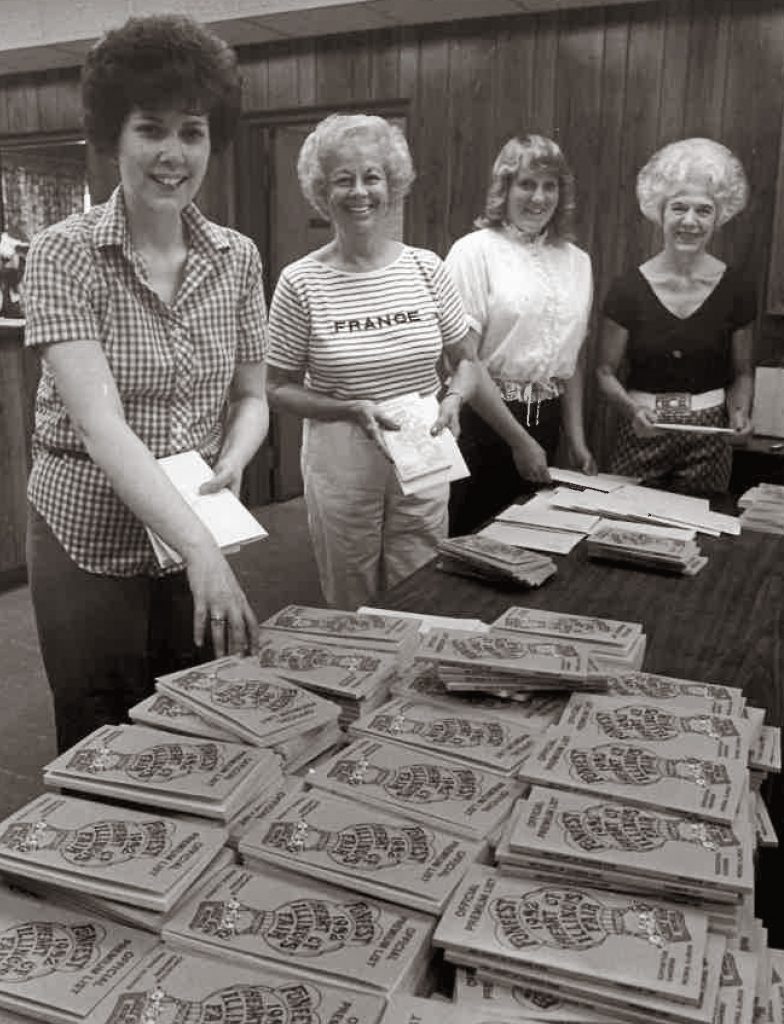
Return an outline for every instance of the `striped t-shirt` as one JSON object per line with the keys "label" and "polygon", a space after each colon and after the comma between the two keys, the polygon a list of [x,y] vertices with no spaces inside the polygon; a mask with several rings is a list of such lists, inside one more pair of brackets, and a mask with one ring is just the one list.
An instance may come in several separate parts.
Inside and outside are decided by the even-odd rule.
{"label": "striped t-shirt", "polygon": [[287,266],[282,272],[271,304],[269,364],[280,369],[302,372],[306,386],[337,399],[378,401],[412,392],[431,394],[439,387],[435,364],[444,347],[464,339],[468,329],[461,300],[440,259],[430,251],[406,246],[392,263],[378,270],[357,273],[340,270],[307,256]]}

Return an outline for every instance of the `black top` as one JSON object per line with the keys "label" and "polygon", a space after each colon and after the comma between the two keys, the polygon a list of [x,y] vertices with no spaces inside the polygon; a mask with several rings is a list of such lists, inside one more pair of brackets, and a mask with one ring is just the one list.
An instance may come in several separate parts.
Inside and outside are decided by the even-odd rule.
{"label": "black top", "polygon": [[733,333],[756,318],[757,304],[755,287],[728,266],[719,281],[700,307],[688,317],[678,317],[663,305],[639,269],[617,277],[612,283],[603,305],[603,313],[629,332],[627,347],[629,370],[626,388],[650,392],[675,391],[697,393],[728,386],[733,379],[731,343]]}

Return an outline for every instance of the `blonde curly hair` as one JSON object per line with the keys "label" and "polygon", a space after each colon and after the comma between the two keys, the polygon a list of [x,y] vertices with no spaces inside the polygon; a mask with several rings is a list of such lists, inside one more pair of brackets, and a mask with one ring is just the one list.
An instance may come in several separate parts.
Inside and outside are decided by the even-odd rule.
{"label": "blonde curly hair", "polygon": [[297,165],[297,172],[303,195],[318,213],[328,219],[326,161],[338,151],[346,140],[358,138],[375,143],[378,147],[386,177],[390,201],[394,202],[401,199],[408,193],[415,177],[410,151],[402,130],[380,116],[363,114],[332,114],[322,120],[306,138],[300,150]]}
{"label": "blonde curly hair", "polygon": [[723,225],[743,209],[747,203],[749,192],[748,182],[741,162],[727,147],[711,139],[696,137],[681,140],[668,144],[654,154],[642,168],[637,177],[636,192],[640,208],[645,217],[661,226],[664,202],[684,189],[691,186],[703,187],[713,199],[717,209],[717,226]]}

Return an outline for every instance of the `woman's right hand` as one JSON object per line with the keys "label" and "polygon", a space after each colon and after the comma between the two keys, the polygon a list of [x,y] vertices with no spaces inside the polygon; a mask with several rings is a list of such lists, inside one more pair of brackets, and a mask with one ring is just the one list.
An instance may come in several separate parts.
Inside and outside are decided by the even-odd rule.
{"label": "woman's right hand", "polygon": [[391,460],[391,456],[386,444],[383,434],[383,430],[400,430],[400,424],[382,410],[374,403],[368,400],[359,400],[351,404],[351,418],[363,431],[369,438],[375,442],[385,456]]}
{"label": "woman's right hand", "polygon": [[552,482],[547,465],[547,457],[545,451],[534,438],[528,435],[510,448],[516,468],[521,477],[532,482],[543,484]]}
{"label": "woman's right hand", "polygon": [[194,606],[193,633],[196,646],[201,647],[208,631],[212,638],[215,657],[219,658],[227,654],[244,653],[254,650],[258,642],[258,622],[228,562],[218,547],[213,543],[206,543],[187,559],[186,570]]}
{"label": "woman's right hand", "polygon": [[631,420],[631,427],[632,431],[636,437],[648,439],[655,437],[657,434],[656,426],[657,422],[654,411],[645,407],[637,406]]}

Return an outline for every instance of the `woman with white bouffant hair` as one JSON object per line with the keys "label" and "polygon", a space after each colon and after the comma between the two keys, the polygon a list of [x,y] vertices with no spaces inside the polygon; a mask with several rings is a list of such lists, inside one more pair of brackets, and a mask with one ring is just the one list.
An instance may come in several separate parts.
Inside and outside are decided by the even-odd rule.
{"label": "woman with white bouffant hair", "polygon": [[[740,212],[748,200],[748,183],[741,163],[726,147],[710,139],[690,138],[669,144],[654,154],[637,176],[637,194],[641,212],[661,228],[664,246],[656,256],[613,281],[604,303],[605,325],[601,342],[598,372],[600,388],[623,416],[611,467],[613,471],[641,477],[646,483],[685,493],[705,494],[727,490],[731,469],[731,442],[744,441],[752,431],[750,412],[753,391],[752,326],[757,311],[756,290],[738,271],[707,252],[716,229]],[[629,366],[624,386],[617,375],[624,358]]]}

